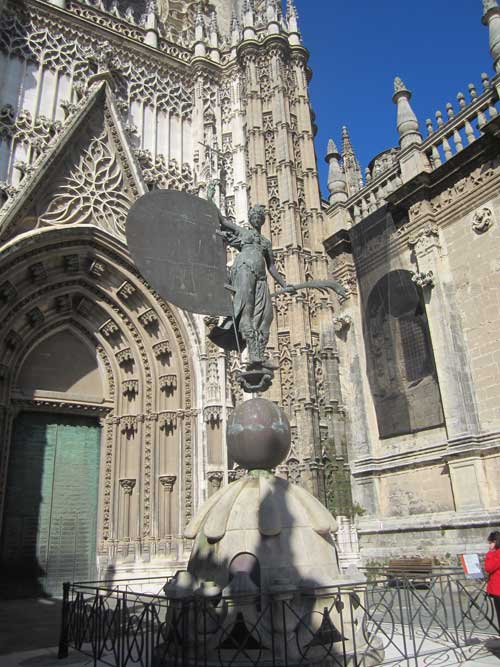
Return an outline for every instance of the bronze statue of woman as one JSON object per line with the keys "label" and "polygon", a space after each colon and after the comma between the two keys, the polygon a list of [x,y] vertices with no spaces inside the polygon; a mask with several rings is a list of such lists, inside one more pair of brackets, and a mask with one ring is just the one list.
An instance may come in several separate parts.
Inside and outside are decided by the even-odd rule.
{"label": "bronze statue of woman", "polygon": [[249,210],[250,228],[240,227],[220,215],[221,230],[219,233],[229,245],[239,251],[230,271],[230,288],[233,293],[234,317],[225,318],[221,325],[214,327],[210,334],[210,339],[224,349],[235,349],[247,347],[249,356],[248,369],[263,367],[274,370],[277,366],[265,356],[273,315],[273,307],[267,281],[267,271],[286,292],[294,293],[296,288],[288,285],[276,268],[271,243],[260,232],[265,220],[265,211],[263,206],[258,205]]}

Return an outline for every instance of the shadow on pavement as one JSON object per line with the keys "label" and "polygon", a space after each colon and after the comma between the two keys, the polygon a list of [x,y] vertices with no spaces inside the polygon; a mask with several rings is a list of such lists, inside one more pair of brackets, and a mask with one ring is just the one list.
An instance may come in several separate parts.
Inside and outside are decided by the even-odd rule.
{"label": "shadow on pavement", "polygon": [[53,647],[58,644],[60,627],[62,600],[40,598],[35,599],[3,600],[0,605],[0,655]]}
{"label": "shadow on pavement", "polygon": [[491,654],[496,657],[500,660],[500,638],[492,638],[484,641],[484,646],[489,652]]}

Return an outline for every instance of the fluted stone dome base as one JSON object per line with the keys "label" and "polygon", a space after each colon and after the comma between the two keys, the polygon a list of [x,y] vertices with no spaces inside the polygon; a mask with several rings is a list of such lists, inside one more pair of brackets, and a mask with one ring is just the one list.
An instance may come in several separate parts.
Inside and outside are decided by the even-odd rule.
{"label": "fluted stone dome base", "polygon": [[252,554],[258,560],[260,573],[260,587],[265,591],[275,580],[286,581],[294,586],[324,586],[341,581],[332,534],[337,530],[336,521],[324,506],[303,488],[276,477],[268,471],[261,470],[252,472],[221,490],[202,507],[198,515],[186,529],[184,536],[195,539],[188,570],[196,579],[211,580],[223,587],[228,583],[229,569],[234,558],[241,553]]}

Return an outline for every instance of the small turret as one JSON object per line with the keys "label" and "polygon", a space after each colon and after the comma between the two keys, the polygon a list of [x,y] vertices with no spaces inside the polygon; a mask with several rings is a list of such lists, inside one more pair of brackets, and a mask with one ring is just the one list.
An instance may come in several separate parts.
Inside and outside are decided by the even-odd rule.
{"label": "small turret", "polygon": [[244,40],[251,39],[256,39],[255,22],[255,15],[254,8],[252,0],[245,0],[243,7],[243,36]]}
{"label": "small turret", "polygon": [[210,17],[209,28],[209,45],[211,50],[210,53],[210,58],[216,62],[220,62],[219,36],[216,13],[214,9]]}
{"label": "small turret", "polygon": [[301,41],[301,37],[298,25],[298,15],[294,1],[295,0],[287,0],[287,11],[286,15],[288,31],[288,37],[290,45],[300,45]]}
{"label": "small turret", "polygon": [[145,13],[143,16],[143,24],[146,32],[144,39],[145,43],[157,49],[159,44],[158,25],[158,20],[157,9],[155,0],[147,0],[145,9]]}
{"label": "small turret", "polygon": [[276,0],[266,0],[266,7],[265,14],[266,18],[267,30],[269,34],[278,34],[280,31],[280,17],[281,10],[278,5]]}
{"label": "small turret", "polygon": [[234,47],[238,44],[241,38],[241,30],[240,25],[238,19],[236,15],[233,10],[233,13],[231,19],[230,29],[231,37],[231,46]]}
{"label": "small turret", "polygon": [[203,14],[199,5],[198,10],[195,19],[195,32],[194,53],[195,57],[206,57],[205,27]]}
{"label": "small turret", "polygon": [[489,34],[489,39],[490,53],[493,60],[493,65],[496,73],[500,72],[500,9],[497,0],[483,0],[483,14],[482,21],[484,25],[488,26]]}
{"label": "small turret", "polygon": [[333,140],[329,139],[325,160],[329,166],[328,179],[329,203],[332,204],[344,202],[347,200],[347,196],[346,177],[341,168],[339,160],[340,160],[340,154]]}
{"label": "small turret", "polygon": [[411,94],[400,77],[396,77],[394,81],[394,90],[393,101],[397,106],[397,128],[400,138],[400,146],[403,150],[412,144],[422,144],[422,136],[419,130],[419,126],[417,118],[410,104]]}

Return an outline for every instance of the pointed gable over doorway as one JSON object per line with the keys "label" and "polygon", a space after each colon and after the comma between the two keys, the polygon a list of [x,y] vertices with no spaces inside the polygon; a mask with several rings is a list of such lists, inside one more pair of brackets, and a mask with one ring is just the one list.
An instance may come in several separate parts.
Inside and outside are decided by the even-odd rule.
{"label": "pointed gable over doorway", "polygon": [[115,98],[107,82],[101,81],[93,85],[82,105],[54,138],[48,150],[40,155],[25,175],[19,192],[7,201],[0,210],[0,240],[5,241],[23,232],[42,227],[93,224],[122,240],[125,240],[125,221],[129,208],[138,197],[148,191],[123,127]]}

